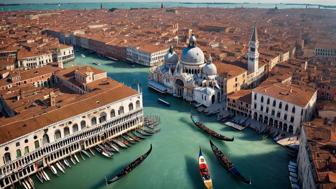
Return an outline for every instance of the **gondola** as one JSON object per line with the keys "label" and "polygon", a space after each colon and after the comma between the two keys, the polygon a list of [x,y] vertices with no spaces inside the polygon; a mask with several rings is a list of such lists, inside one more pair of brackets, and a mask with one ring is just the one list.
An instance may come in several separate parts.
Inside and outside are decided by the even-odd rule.
{"label": "gondola", "polygon": [[204,184],[207,189],[212,189],[213,187],[213,185],[209,169],[208,170],[208,166],[204,157],[200,148],[199,155],[199,168],[202,179]]}
{"label": "gondola", "polygon": [[146,159],[151,152],[152,150],[152,145],[150,145],[150,149],[144,154],[139,157],[133,161],[128,165],[120,172],[115,176],[111,179],[107,180],[106,181],[107,184],[111,184],[111,183],[115,182],[125,176],[132,171]]}
{"label": "gondola", "polygon": [[193,122],[196,127],[197,127],[211,136],[220,140],[229,141],[234,141],[234,140],[233,136],[232,138],[227,137],[216,132],[208,128],[202,123],[195,120],[191,114],[192,123]]}
{"label": "gondola", "polygon": [[228,158],[228,157],[223,154],[223,152],[222,152],[213,144],[211,140],[210,139],[210,144],[213,152],[218,160],[224,167],[227,171],[238,179],[242,182],[246,183],[247,184],[251,184],[251,180],[244,177],[243,177],[234,165]]}

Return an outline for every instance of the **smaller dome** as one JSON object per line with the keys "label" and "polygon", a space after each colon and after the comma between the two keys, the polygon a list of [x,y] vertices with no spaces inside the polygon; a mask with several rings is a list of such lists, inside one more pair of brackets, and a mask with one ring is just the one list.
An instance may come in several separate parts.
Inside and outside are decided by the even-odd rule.
{"label": "smaller dome", "polygon": [[217,75],[217,69],[215,65],[215,64],[212,63],[212,58],[210,55],[207,63],[202,69],[202,72],[207,76],[212,76]]}
{"label": "smaller dome", "polygon": [[179,60],[178,57],[178,56],[174,51],[172,46],[171,46],[168,52],[164,57],[164,63],[167,64],[177,64]]}

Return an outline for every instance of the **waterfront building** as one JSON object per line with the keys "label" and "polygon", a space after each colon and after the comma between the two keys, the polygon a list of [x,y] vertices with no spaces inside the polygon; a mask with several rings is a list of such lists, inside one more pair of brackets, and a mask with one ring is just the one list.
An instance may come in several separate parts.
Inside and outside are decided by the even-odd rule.
{"label": "waterfront building", "polygon": [[150,70],[149,79],[149,87],[153,88],[161,92],[165,92],[173,95],[177,97],[180,97],[187,101],[193,101],[200,105],[208,107],[217,103],[221,102],[222,96],[222,91],[218,84],[218,78],[216,65],[212,61],[211,55],[207,61],[205,60],[203,51],[196,45],[196,39],[195,35],[191,35],[188,46],[183,49],[180,62],[178,56],[171,47],[166,55],[164,65],[154,67]]}
{"label": "waterfront building", "polygon": [[126,50],[126,59],[131,62],[139,64],[145,66],[149,66],[149,67],[153,66],[157,66],[162,64],[164,60],[164,56],[167,54],[168,50],[169,49],[161,46],[146,44],[138,46],[134,47],[127,47]]}
{"label": "waterfront building", "polygon": [[52,53],[50,52],[43,52],[35,50],[30,51],[22,49],[18,51],[17,56],[17,66],[15,67],[22,68],[35,68],[42,67],[48,64],[48,63],[52,63]]}
{"label": "waterfront building", "polygon": [[53,61],[54,62],[60,62],[65,63],[74,60],[75,58],[73,46],[69,46],[64,44],[59,44],[59,46],[53,50],[53,55],[52,53]]}
{"label": "waterfront building", "polygon": [[232,64],[222,63],[216,63],[217,70],[220,78],[222,78],[222,82],[219,83],[221,87],[221,83],[222,83],[223,89],[223,94],[230,94],[239,91],[246,85],[248,73],[246,69],[240,67]]}
{"label": "waterfront building", "polygon": [[251,102],[252,90],[241,90],[239,91],[228,95],[227,102],[227,110],[234,115],[240,115],[246,117],[251,117]]}
{"label": "waterfront building", "polygon": [[297,134],[300,130],[301,124],[306,121],[310,120],[313,114],[315,107],[317,96],[317,91],[308,87],[300,86],[284,83],[272,83],[274,84],[264,85],[252,90],[252,101],[251,105],[252,113],[252,118],[268,126],[293,134]]}
{"label": "waterfront building", "polygon": [[[141,92],[128,87],[118,82],[106,77],[106,72],[101,71],[88,67],[72,67],[56,71],[51,77],[52,87],[17,86],[8,91],[3,91],[0,103],[0,109],[2,117],[0,117],[0,152],[1,156],[0,167],[0,188],[5,188],[10,186],[18,181],[34,174],[44,168],[82,150],[90,148],[107,140],[111,139],[131,130],[136,129],[143,126],[143,113],[142,96]],[[80,91],[71,86],[81,87],[85,92]]]}
{"label": "waterfront building", "polygon": [[298,176],[303,188],[316,189],[331,189],[336,188],[336,161],[335,154],[336,144],[335,146],[336,138],[336,126],[335,117],[332,119],[316,119],[311,122],[304,123],[301,129],[300,138],[300,142],[299,151],[297,159],[298,169]]}

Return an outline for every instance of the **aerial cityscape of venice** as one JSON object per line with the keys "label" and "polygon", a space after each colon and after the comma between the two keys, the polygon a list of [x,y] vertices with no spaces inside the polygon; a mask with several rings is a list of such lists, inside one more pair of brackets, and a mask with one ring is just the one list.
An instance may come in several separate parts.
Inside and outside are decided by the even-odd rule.
{"label": "aerial cityscape of venice", "polygon": [[336,0],[264,0],[247,2],[219,0],[147,1],[14,0],[10,1],[0,0],[0,188],[37,189],[100,189],[107,188],[132,189],[336,189]]}

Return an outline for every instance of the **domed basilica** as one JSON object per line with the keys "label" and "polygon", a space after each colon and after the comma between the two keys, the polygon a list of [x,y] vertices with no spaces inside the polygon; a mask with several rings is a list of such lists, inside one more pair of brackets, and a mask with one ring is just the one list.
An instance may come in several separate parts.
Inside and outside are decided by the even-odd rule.
{"label": "domed basilica", "polygon": [[163,65],[151,68],[148,85],[152,88],[161,92],[168,93],[178,97],[180,97],[188,101],[193,101],[201,105],[208,107],[221,101],[222,91],[218,84],[217,67],[213,63],[210,55],[206,61],[203,51],[200,48],[196,46],[196,38],[193,34],[190,38],[188,46],[183,49],[180,61],[178,55],[174,52],[173,47],[170,47],[169,51],[165,56]]}

